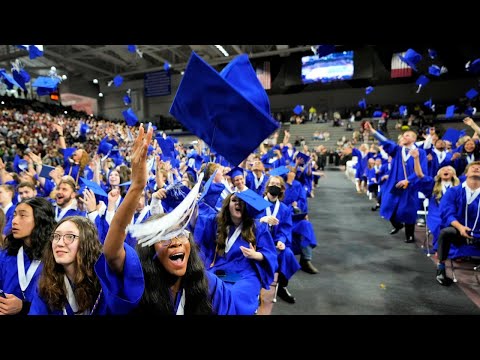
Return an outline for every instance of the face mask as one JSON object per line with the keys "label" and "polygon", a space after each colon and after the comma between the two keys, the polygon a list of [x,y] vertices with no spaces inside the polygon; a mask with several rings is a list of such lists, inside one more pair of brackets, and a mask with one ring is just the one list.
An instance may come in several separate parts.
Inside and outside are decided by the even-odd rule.
{"label": "face mask", "polygon": [[272,195],[273,196],[278,196],[281,192],[281,188],[276,186],[269,186],[268,189],[268,193]]}

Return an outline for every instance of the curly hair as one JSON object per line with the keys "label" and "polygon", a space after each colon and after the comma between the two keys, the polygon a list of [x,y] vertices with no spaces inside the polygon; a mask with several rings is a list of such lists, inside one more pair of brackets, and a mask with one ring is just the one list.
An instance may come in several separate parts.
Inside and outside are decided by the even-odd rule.
{"label": "curly hair", "polygon": [[[234,225],[231,219],[231,215],[229,207],[230,199],[234,196],[236,197],[235,192],[227,196],[223,202],[222,207],[217,216],[218,225],[217,234],[217,252],[219,255],[223,255],[226,247],[226,242],[228,238],[230,226]],[[255,221],[248,212],[245,202],[239,198],[238,199],[242,207],[242,226],[241,237],[256,247],[256,239],[255,234],[256,228]]]}
{"label": "curly hair", "polygon": [[[170,293],[170,288],[178,279],[178,277],[168,272],[158,259],[154,246],[144,247],[137,243],[136,250],[141,261],[145,282],[145,289],[140,304],[133,312],[134,314],[149,315],[153,314],[166,315],[174,315],[174,305]],[[190,247],[191,248],[185,275],[182,278],[182,286],[185,291],[187,301],[185,303],[184,311],[185,315],[208,315],[213,313],[212,303],[209,294],[209,287],[204,264],[200,257],[197,246],[190,235],[189,239]],[[165,214],[159,214],[149,218],[146,222],[162,217]]]}
{"label": "curly hair", "polygon": [[[71,216],[63,219],[56,225],[54,231],[62,224],[69,221],[75,224],[79,231],[79,244],[76,256],[76,272],[73,280],[75,297],[78,307],[79,313],[92,308],[100,291],[101,287],[99,280],[94,271],[94,266],[101,254],[102,250],[102,246],[99,240],[97,229],[92,221],[87,218],[79,216]],[[46,246],[42,257],[43,267],[38,286],[39,294],[52,310],[61,310],[67,303],[67,294],[64,282],[64,267],[56,263],[53,252],[52,246]]]}
{"label": "curly hair", "polygon": [[5,239],[5,249],[7,249],[7,253],[12,256],[17,255],[19,249],[23,246],[26,254],[33,260],[37,260],[41,259],[42,253],[45,246],[49,241],[52,231],[55,225],[55,213],[53,205],[49,201],[44,198],[36,197],[35,198],[25,199],[20,202],[17,206],[21,204],[28,204],[33,210],[34,221],[35,225],[30,235],[30,245],[26,246],[24,243],[24,239],[15,239],[10,232]]}

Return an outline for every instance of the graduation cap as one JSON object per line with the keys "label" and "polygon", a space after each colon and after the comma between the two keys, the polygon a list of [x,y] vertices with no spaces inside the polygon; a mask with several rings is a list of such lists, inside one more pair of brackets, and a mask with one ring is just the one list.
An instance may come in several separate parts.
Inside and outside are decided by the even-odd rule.
{"label": "graduation cap", "polygon": [[281,176],[289,173],[291,171],[285,166],[281,166],[279,167],[278,167],[269,171],[269,175],[272,176]]}
{"label": "graduation cap", "polygon": [[40,76],[42,77],[37,77],[37,79],[33,82],[32,86],[37,88],[37,94],[40,96],[47,95],[53,92],[57,89],[59,82],[60,84],[60,79],[57,77],[50,77]]}
{"label": "graduation cap", "polygon": [[164,70],[168,72],[170,70],[171,66],[169,62],[165,62],[163,66]]}
{"label": "graduation cap", "polygon": [[244,176],[244,169],[240,167],[235,167],[226,174],[231,177],[232,181],[233,181],[234,178],[238,176]]}
{"label": "graduation cap", "polygon": [[17,47],[28,50],[29,52],[29,57],[30,59],[34,59],[38,57],[43,56],[43,45],[18,45]]}
{"label": "graduation cap", "polygon": [[174,156],[175,150],[174,144],[173,140],[169,137],[165,138],[164,140],[163,136],[159,136],[157,137],[156,138],[157,142],[160,147],[162,151],[162,155],[167,156]]}
{"label": "graduation cap", "polygon": [[5,69],[0,69],[0,79],[3,79],[3,81],[9,90],[13,88],[13,86],[21,87],[13,77],[7,73]]}
{"label": "graduation cap", "polygon": [[480,58],[478,58],[470,62],[469,60],[465,66],[467,71],[472,72],[470,73],[476,74],[480,72]]}
{"label": "graduation cap", "polygon": [[454,113],[456,109],[456,106],[454,105],[450,105],[452,106],[447,107],[446,111],[445,118],[450,118],[454,116]]}
{"label": "graduation cap", "polygon": [[103,189],[100,185],[95,182],[85,179],[87,178],[81,177],[80,178],[84,186],[84,190],[86,188],[88,188],[94,192],[94,194],[101,196],[108,197],[108,194]]}
{"label": "graduation cap", "polygon": [[422,75],[417,79],[416,83],[418,86],[417,93],[419,93],[422,87],[426,86],[430,81],[429,78],[423,75]]}
{"label": "graduation cap", "polygon": [[441,75],[441,68],[437,65],[431,65],[428,70],[429,74],[437,77]]}
{"label": "graduation cap", "polygon": [[475,115],[476,111],[476,107],[471,107],[471,106],[469,107],[463,112],[469,116],[471,116]]}
{"label": "graduation cap", "polygon": [[213,148],[233,165],[237,165],[256,149],[261,142],[279,128],[279,124],[271,117],[269,99],[255,72],[246,54],[238,55],[219,73],[193,51],[169,112],[186,127],[205,142],[209,147]]}
{"label": "graduation cap", "polygon": [[150,156],[151,154],[155,149],[152,145],[149,145],[147,151],[147,156]]}
{"label": "graduation cap", "polygon": [[105,139],[100,142],[97,150],[97,154],[101,154],[106,155],[112,150],[113,146],[113,145],[108,142],[107,142]]}
{"label": "graduation cap", "polygon": [[431,98],[425,102],[424,105],[433,110],[434,112],[435,106],[433,103]]}
{"label": "graduation cap", "polygon": [[293,110],[293,111],[296,115],[300,115],[302,113],[304,106],[302,105],[296,105]]}
{"label": "graduation cap", "polygon": [[123,98],[124,104],[127,106],[131,104],[131,99],[129,95],[125,95]]}
{"label": "graduation cap", "polygon": [[136,45],[127,45],[127,48],[129,52],[135,53],[137,48],[136,49]]}
{"label": "graduation cap", "polygon": [[113,85],[114,83],[115,87],[120,87],[123,82],[123,77],[119,75],[118,75],[116,76],[115,76],[113,80]]}
{"label": "graduation cap", "polygon": [[63,150],[63,154],[65,160],[66,159],[70,158],[77,149],[78,148],[66,148],[61,150]]}
{"label": "graduation cap", "polygon": [[368,95],[374,91],[374,88],[371,86],[369,86],[365,89],[366,95]]}
{"label": "graduation cap", "polygon": [[126,122],[129,126],[133,126],[138,123],[138,119],[132,108],[130,108],[128,109],[123,111],[122,114],[123,115]]}
{"label": "graduation cap", "polygon": [[422,60],[422,56],[414,50],[410,48],[406,51],[404,56],[400,55],[399,54],[399,58],[409,66],[415,71],[417,71],[416,64]]}
{"label": "graduation cap", "polygon": [[88,124],[84,123],[82,123],[80,127],[80,134],[85,135],[89,132],[90,128]]}
{"label": "graduation cap", "polygon": [[459,130],[452,128],[448,128],[445,132],[443,136],[442,135],[442,140],[446,141],[450,141],[452,144],[456,144],[456,143],[458,140],[459,139],[466,134],[466,130],[465,129],[461,130]]}
{"label": "graduation cap", "polygon": [[402,104],[399,108],[399,112],[401,116],[406,116],[408,111],[408,110],[407,106],[403,105]]}
{"label": "graduation cap", "polygon": [[27,71],[26,71],[23,69],[18,69],[20,70],[14,69],[12,71],[13,78],[20,86],[21,87],[26,91],[27,89],[25,84],[29,82],[30,80],[30,76]]}
{"label": "graduation cap", "polygon": [[248,190],[234,193],[237,197],[245,202],[247,206],[247,210],[253,218],[257,213],[262,211],[271,205],[271,203],[263,198],[263,197],[259,195],[251,189],[246,189]]}
{"label": "graduation cap", "polygon": [[190,189],[181,182],[177,182],[176,184],[170,185],[166,188],[166,197],[161,200],[162,204],[166,205],[167,209],[171,209],[175,208],[183,201],[190,191]]}
{"label": "graduation cap", "polygon": [[477,92],[474,88],[471,88],[470,90],[465,93],[467,94],[465,94],[467,98],[471,100],[471,99],[475,98],[478,94],[478,90]]}
{"label": "graduation cap", "polygon": [[298,152],[296,156],[296,158],[301,158],[303,159],[305,164],[310,160],[310,156],[306,155],[305,153],[299,152]]}
{"label": "graduation cap", "polygon": [[335,51],[335,45],[315,45],[311,47],[312,52],[319,57],[323,57],[329,55]]}
{"label": "graduation cap", "polygon": [[374,118],[381,117],[382,117],[382,113],[383,115],[382,111],[378,110],[376,110],[375,112],[374,110],[373,116]]}
{"label": "graduation cap", "polygon": [[437,51],[433,49],[428,49],[428,52],[431,59],[435,59],[437,56]]}
{"label": "graduation cap", "polygon": [[367,106],[365,98],[364,98],[358,102],[358,106],[363,109],[366,109]]}

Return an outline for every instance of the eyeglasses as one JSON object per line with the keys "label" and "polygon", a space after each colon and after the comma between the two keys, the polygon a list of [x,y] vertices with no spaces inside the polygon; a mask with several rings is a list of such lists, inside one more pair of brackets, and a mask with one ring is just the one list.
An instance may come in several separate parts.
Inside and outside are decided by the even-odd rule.
{"label": "eyeglasses", "polygon": [[50,241],[53,242],[58,243],[62,237],[65,245],[70,245],[75,239],[80,237],[78,235],[70,234],[65,234],[63,235],[55,233],[51,235]]}
{"label": "eyeglasses", "polygon": [[171,234],[174,236],[167,239],[161,239],[160,243],[163,247],[167,247],[171,245],[172,241],[175,240],[180,243],[183,244],[189,242],[189,238],[190,232],[187,230],[182,230],[180,233],[176,234]]}

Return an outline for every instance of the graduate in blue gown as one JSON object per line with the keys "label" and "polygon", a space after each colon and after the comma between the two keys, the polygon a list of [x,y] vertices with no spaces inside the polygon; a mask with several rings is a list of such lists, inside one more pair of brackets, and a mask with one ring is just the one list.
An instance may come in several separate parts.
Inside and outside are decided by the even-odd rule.
{"label": "graduate in blue gown", "polygon": [[437,172],[435,178],[423,174],[419,161],[419,157],[418,150],[412,150],[411,153],[415,163],[415,171],[420,180],[417,184],[417,189],[425,195],[425,197],[429,199],[428,212],[426,219],[427,226],[433,237],[432,242],[433,250],[437,251],[437,242],[441,227],[442,220],[441,217],[440,201],[449,188],[459,185],[460,182],[456,175],[455,169],[451,166],[445,166],[440,168]]}
{"label": "graduate in blue gown", "polygon": [[[146,164],[147,150],[152,138],[152,127],[146,132],[141,124],[138,136],[134,143],[132,159],[132,183],[122,203],[117,210],[111,223],[104,245],[104,253],[97,262],[95,268],[101,282],[107,303],[115,301],[131,308],[135,314],[151,315],[160,314],[170,315],[211,314],[235,314],[235,306],[230,290],[214,275],[206,272],[195,245],[187,231],[182,231],[185,224],[180,225],[174,214],[152,216],[144,223],[135,226],[152,231],[162,228],[163,224],[172,222],[173,225],[164,231],[162,237],[156,238],[152,246],[143,246],[141,242],[136,245],[136,251],[124,243],[126,228],[129,224],[147,181]],[[123,286],[123,278],[136,273],[129,286]]]}
{"label": "graduate in blue gown", "polygon": [[285,191],[285,184],[283,180],[280,176],[271,176],[266,184],[265,199],[271,203],[270,207],[266,208],[262,213],[260,217],[261,222],[267,223],[277,249],[278,270],[278,284],[277,295],[284,300],[290,303],[294,303],[295,299],[287,289],[289,279],[301,268],[291,248],[292,244],[292,209],[281,202]]}
{"label": "graduate in blue gown", "polygon": [[[405,223],[405,243],[414,243],[414,232],[417,215],[418,203],[418,191],[414,184],[419,181],[414,169],[414,160],[410,153],[410,149],[415,149],[416,134],[412,131],[408,131],[404,132],[400,141],[401,146],[386,138],[371,127],[370,122],[365,122],[365,129],[373,134],[380,141],[384,151],[392,157],[391,167],[391,171],[387,180],[382,188],[382,198],[380,210],[380,215],[384,218],[389,220],[393,226],[389,234],[395,234],[403,228]],[[427,174],[427,159],[424,149],[418,149],[419,153],[419,160],[424,174]]]}
{"label": "graduate in blue gown", "polygon": [[274,278],[274,274],[277,269],[277,255],[275,245],[267,225],[255,219],[253,214],[248,211],[245,201],[241,197],[248,193],[252,193],[264,201],[260,196],[255,194],[252,190],[229,194],[225,199],[218,215],[209,213],[205,216],[199,216],[195,226],[195,240],[201,249],[208,271],[225,277],[225,281],[232,292],[236,307],[237,315],[253,315],[258,307],[261,288],[269,289]]}
{"label": "graduate in blue gown", "polygon": [[42,252],[49,241],[55,222],[54,208],[47,199],[37,197],[24,200],[15,207],[11,233],[7,235],[3,248],[0,252],[0,288],[6,293],[6,298],[0,297],[0,314],[28,314],[42,266],[41,261]]}
{"label": "graduate in blue gown", "polygon": [[56,226],[42,257],[43,268],[38,282],[38,286],[32,301],[29,315],[99,315],[108,314],[107,305],[98,278],[95,273],[94,268],[95,263],[100,256],[102,249],[94,223],[85,217],[73,216],[62,219]]}
{"label": "graduate in blue gown", "polygon": [[[451,284],[452,280],[446,276],[445,261],[449,256],[453,257],[466,256],[480,256],[480,250],[479,246],[480,242],[480,161],[476,161],[467,165],[465,172],[467,177],[465,182],[458,186],[450,188],[443,196],[440,205],[442,220],[441,229],[438,241],[438,259],[436,279],[441,285],[447,286]],[[451,244],[454,244],[458,250],[454,256],[449,255]]]}

